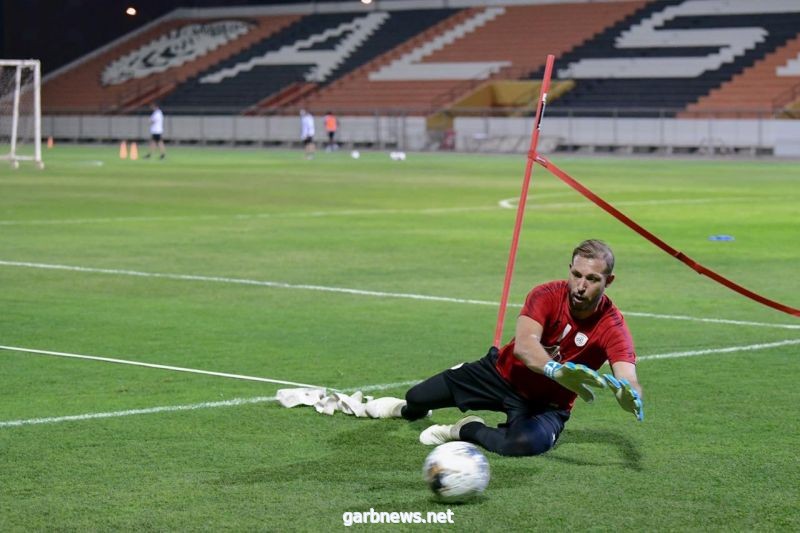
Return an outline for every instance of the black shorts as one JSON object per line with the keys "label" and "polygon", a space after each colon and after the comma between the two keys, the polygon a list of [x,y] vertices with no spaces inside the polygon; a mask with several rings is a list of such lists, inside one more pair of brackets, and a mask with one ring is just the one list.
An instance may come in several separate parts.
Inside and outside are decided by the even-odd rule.
{"label": "black shorts", "polygon": [[309,136],[307,138],[306,136],[303,140],[304,145],[308,145],[313,143],[314,142],[313,137]]}
{"label": "black shorts", "polygon": [[506,423],[510,424],[519,417],[530,418],[543,413],[551,412],[558,415],[564,423],[569,419],[570,415],[569,411],[556,409],[550,406],[533,404],[518,394],[496,369],[497,354],[494,349],[487,355],[477,361],[464,364],[458,367],[445,371],[442,375],[455,401],[457,407],[463,412],[470,410],[485,410],[505,412],[508,418]]}
{"label": "black shorts", "polygon": [[162,134],[152,134],[151,137],[153,141],[157,142],[161,141],[162,137]]}

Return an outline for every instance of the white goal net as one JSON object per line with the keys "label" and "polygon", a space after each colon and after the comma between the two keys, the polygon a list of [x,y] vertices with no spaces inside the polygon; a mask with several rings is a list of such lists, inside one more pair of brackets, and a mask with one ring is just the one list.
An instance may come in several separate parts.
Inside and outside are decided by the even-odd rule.
{"label": "white goal net", "polygon": [[8,160],[15,169],[21,161],[33,161],[39,168],[43,167],[41,152],[41,106],[40,87],[41,83],[40,62],[36,60],[9,60],[1,59],[0,64],[0,160]]}

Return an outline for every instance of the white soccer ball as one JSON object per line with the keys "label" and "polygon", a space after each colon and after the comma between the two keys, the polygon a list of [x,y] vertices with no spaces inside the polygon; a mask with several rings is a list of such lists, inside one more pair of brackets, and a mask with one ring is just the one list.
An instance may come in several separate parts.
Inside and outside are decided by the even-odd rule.
{"label": "white soccer ball", "polygon": [[427,456],[423,468],[423,477],[439,501],[457,503],[469,501],[482,493],[486,488],[490,479],[490,470],[488,461],[482,452],[473,444],[461,441],[453,441],[438,446]]}
{"label": "white soccer ball", "polygon": [[350,155],[354,159],[359,159],[360,157],[360,152],[356,150],[353,150]]}
{"label": "white soccer ball", "polygon": [[405,152],[399,151],[394,151],[389,154],[391,159],[397,161],[403,161],[407,158]]}

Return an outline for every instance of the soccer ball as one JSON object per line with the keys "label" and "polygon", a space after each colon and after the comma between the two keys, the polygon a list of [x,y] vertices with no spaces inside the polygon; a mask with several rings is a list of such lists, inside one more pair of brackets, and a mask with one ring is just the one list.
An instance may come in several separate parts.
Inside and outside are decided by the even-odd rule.
{"label": "soccer ball", "polygon": [[391,159],[395,161],[404,161],[406,158],[406,153],[401,151],[394,151],[389,154]]}
{"label": "soccer ball", "polygon": [[351,153],[351,157],[354,159],[359,159],[360,157],[360,152],[356,150],[353,150]]}
{"label": "soccer ball", "polygon": [[481,451],[473,444],[461,441],[453,441],[438,446],[427,456],[423,468],[423,476],[429,487],[440,501],[451,503],[459,503],[468,501],[481,494],[488,485],[490,478],[490,470],[488,461]]}

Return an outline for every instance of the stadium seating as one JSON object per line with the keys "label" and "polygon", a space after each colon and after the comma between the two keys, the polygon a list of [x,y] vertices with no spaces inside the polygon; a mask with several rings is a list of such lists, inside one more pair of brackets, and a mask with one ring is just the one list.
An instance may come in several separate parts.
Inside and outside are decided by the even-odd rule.
{"label": "stadium seating", "polygon": [[[642,6],[644,2],[620,2],[508,6],[484,24],[458,34],[458,38],[438,49],[427,48],[430,52],[423,61],[441,70],[442,65],[463,62],[486,64],[477,74],[465,79],[419,80],[410,72],[405,79],[388,80],[375,76],[383,67],[420,47],[424,47],[442,34],[486,11],[480,8],[469,9],[422,35],[307,98],[304,105],[319,108],[345,108],[350,112],[371,111],[376,108],[395,109],[426,113],[447,105],[462,97],[488,78],[499,79],[513,79],[525,76],[543,65],[547,53],[560,54],[580,44],[610,24]],[[492,70],[491,64],[502,63],[500,67]],[[563,20],[570,20],[571,24],[565,25]]]}
{"label": "stadium seating", "polygon": [[[319,113],[331,109],[340,114],[398,113],[431,116],[468,97],[488,81],[541,79],[546,54],[556,55],[555,80],[569,82],[569,88],[548,112],[581,116],[718,116],[763,114],[794,105],[800,94],[800,3],[796,0],[667,0],[575,1],[570,2],[494,4],[462,3],[473,7],[427,9],[395,4],[360,10],[343,2],[337,9],[288,8],[270,13],[219,7],[205,14],[201,8],[165,18],[96,51],[46,79],[42,89],[45,113],[71,112],[132,113],[158,98],[168,114],[211,115],[294,114],[301,105]],[[193,39],[178,37],[198,25],[231,24],[228,35],[192,56]],[[204,37],[213,40],[220,32],[214,29]],[[153,63],[150,53],[164,64]]]}
{"label": "stadium seating", "polygon": [[775,110],[786,106],[791,107],[800,93],[800,70],[796,66],[793,71],[789,62],[800,55],[800,37],[795,37],[773,53],[754,65],[699,99],[697,103],[688,106],[686,111],[679,116],[690,117],[712,113],[716,116],[738,118],[769,115]]}
{"label": "stadium seating", "polygon": [[254,105],[296,83],[311,81],[325,85],[350,70],[405,41],[417,33],[456,12],[452,10],[431,9],[416,11],[377,12],[372,14],[342,13],[309,15],[236,55],[207,69],[176,89],[163,103],[178,112],[187,111],[234,113],[250,110]]}
{"label": "stadium seating", "polygon": [[711,1],[700,3],[681,0],[661,0],[649,3],[625,20],[610,27],[595,39],[559,58],[558,76],[573,78],[577,81],[576,89],[562,99],[561,104],[566,107],[597,111],[602,115],[613,109],[622,114],[642,115],[637,108],[664,109],[667,115],[675,114],[750,67],[797,35],[800,24],[800,5],[786,0],[773,0],[760,3]]}
{"label": "stadium seating", "polygon": [[95,55],[85,58],[78,65],[44,81],[42,88],[42,100],[45,113],[86,111],[125,112],[146,104],[172,89],[190,76],[249,46],[300,17],[293,15],[283,16],[255,17],[247,20],[252,26],[248,32],[191,61],[162,72],[156,72],[144,78],[133,78],[121,83],[104,85],[102,80],[104,71],[110,64],[170,34],[192,24],[204,24],[210,21],[187,19],[165,21],[140,33],[124,37],[120,43],[98,51]]}

